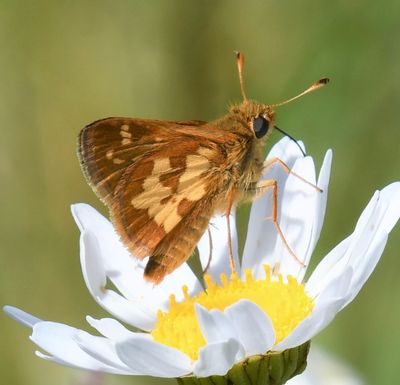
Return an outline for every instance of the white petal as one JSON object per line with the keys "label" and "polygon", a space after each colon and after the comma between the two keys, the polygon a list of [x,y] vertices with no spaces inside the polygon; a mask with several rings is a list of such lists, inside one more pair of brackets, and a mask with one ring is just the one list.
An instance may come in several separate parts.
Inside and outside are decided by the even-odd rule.
{"label": "white petal", "polygon": [[311,238],[308,247],[307,251],[305,252],[304,259],[305,268],[300,268],[299,273],[295,276],[300,283],[303,280],[305,273],[315,247],[318,241],[322,228],[326,210],[327,199],[332,160],[332,151],[328,150],[325,155],[320,171],[317,183],[317,186],[322,189],[322,193],[318,193],[315,197],[315,207],[313,223],[312,228]]}
{"label": "white petal", "polygon": [[272,323],[270,319],[259,306],[248,300],[241,300],[236,303],[226,308],[224,312],[231,322],[234,328],[236,336],[235,338],[239,340],[244,348],[247,356],[266,353],[272,347],[275,342],[275,333]]}
{"label": "white petal", "polygon": [[349,262],[356,272],[348,289],[348,299],[343,307],[353,300],[374,270],[382,254],[387,241],[388,235],[400,217],[400,183],[393,183],[382,190],[379,195],[376,213],[372,215],[359,239],[357,246],[353,248],[352,253],[349,257]]}
{"label": "white petal", "polygon": [[[265,275],[262,265],[268,263],[272,265],[276,262],[272,259],[272,254],[279,237],[271,220],[265,220],[271,213],[271,193],[267,192],[253,203],[251,210],[242,263],[243,270],[250,267],[257,278],[261,278]],[[268,159],[275,157],[279,158],[292,168],[296,160],[303,156],[296,144],[290,138],[285,137],[274,145],[269,154]],[[262,179],[275,179],[278,183],[278,188],[281,193],[284,189],[288,176],[278,164],[269,169]],[[278,204],[278,212],[281,213],[282,200],[279,195]]]}
{"label": "white petal", "polygon": [[233,339],[227,341],[210,344],[199,350],[199,358],[194,367],[193,374],[198,377],[207,377],[213,375],[225,375],[230,368],[236,363],[244,359],[245,355],[244,349],[238,341]]}
{"label": "white petal", "polygon": [[3,307],[3,311],[9,316],[18,322],[24,325],[24,326],[33,327],[36,323],[41,322],[42,322],[42,320],[18,308],[11,306],[7,305]]}
{"label": "white petal", "polygon": [[91,295],[95,297],[101,294],[106,284],[107,279],[103,263],[99,258],[100,249],[96,237],[92,233],[84,231],[81,235],[80,241],[81,259],[81,267],[86,285]]}
{"label": "white petal", "polygon": [[[91,250],[85,252],[85,248],[92,246],[86,244],[87,239],[82,239],[84,234],[90,234],[92,244],[96,242],[97,246],[91,254],[90,268],[95,270],[89,277],[85,276],[85,280],[88,285],[87,278],[91,279],[88,290],[96,290],[96,295],[102,288],[98,285],[103,285],[106,277],[110,279],[121,294],[127,299],[136,303],[141,303],[142,307],[146,309],[146,313],[156,313],[158,309],[167,309],[170,294],[175,294],[178,301],[183,298],[182,285],[187,285],[190,294],[195,294],[201,290],[200,283],[186,263],[166,277],[162,283],[156,286],[148,283],[143,279],[143,272],[147,259],[140,261],[132,256],[121,242],[110,222],[89,205],[83,204],[76,204],[71,207],[74,218],[81,231],[81,260],[86,258],[86,256]],[[96,278],[96,269],[99,276],[94,282],[91,278]],[[88,263],[83,260],[82,265]]]}
{"label": "white petal", "polygon": [[47,361],[51,362],[68,367],[75,368],[77,368],[78,367],[74,365],[62,360],[62,359],[57,358],[50,355],[48,355],[40,351],[36,350],[35,353],[36,356]]}
{"label": "white petal", "polygon": [[[135,297],[135,293],[143,284],[143,280],[139,280],[139,275],[134,273],[139,260],[134,259],[123,245],[110,222],[93,208],[85,204],[76,204],[71,206],[71,210],[74,218],[82,234],[89,233],[98,244],[98,249],[97,253],[93,259],[93,264],[101,265],[105,275],[109,273],[121,293],[128,298]],[[123,280],[124,273],[131,274],[130,284]],[[81,243],[81,248],[86,246]]]}
{"label": "white petal", "polygon": [[86,319],[89,324],[104,336],[114,341],[118,341],[126,339],[131,337],[135,334],[139,334],[133,332],[129,330],[119,322],[116,320],[111,318],[95,319],[87,315]]}
{"label": "white petal", "polygon": [[[229,277],[231,273],[230,268],[230,262],[228,242],[228,232],[227,219],[225,215],[217,214],[211,220],[208,228],[209,230],[204,233],[198,244],[199,255],[201,263],[203,269],[205,269],[208,263],[210,256],[210,246],[212,243],[211,262],[206,274],[210,274],[215,282],[220,282],[220,274],[223,273]],[[238,272],[240,267],[239,262],[235,212],[234,210],[230,216],[230,221],[232,245],[235,262]],[[211,233],[211,244],[210,241],[210,236],[209,232]]]}
{"label": "white petal", "polygon": [[377,208],[379,196],[379,192],[376,192],[361,215],[358,221],[354,231],[351,235],[332,250],[318,265],[310,277],[306,285],[307,291],[312,294],[315,295],[334,277],[341,274],[342,270],[345,269],[349,261],[349,257],[358,241],[367,227],[369,222],[377,212],[378,208]]}
{"label": "white petal", "polygon": [[398,221],[400,216],[400,182],[395,182],[382,189],[380,195],[380,199],[383,205],[387,205],[387,210],[381,224],[385,229],[388,234],[391,231]]}
{"label": "white petal", "polygon": [[78,331],[76,335],[75,340],[80,348],[86,353],[92,357],[105,365],[118,369],[123,373],[128,374],[138,374],[134,372],[120,360],[115,350],[115,344],[110,340],[106,338],[91,335],[83,331]]}
{"label": "white petal", "polygon": [[[317,243],[323,224],[325,214],[326,210],[326,206],[328,194],[328,190],[330,178],[332,161],[332,150],[329,149],[326,153],[321,167],[317,183],[317,186],[321,188],[324,191],[320,194],[317,194],[318,200],[317,217],[315,221],[313,244],[315,245]],[[311,251],[313,251],[313,246]]]}
{"label": "white petal", "polygon": [[[279,223],[284,236],[288,244],[295,254],[298,259],[306,265],[305,257],[311,240],[313,227],[316,214],[316,201],[321,193],[294,175],[290,174],[286,182],[284,191],[280,192],[281,206],[279,213]],[[278,263],[280,267],[279,271],[284,276],[290,275],[297,277],[300,271],[305,270],[301,263],[292,256],[287,248],[284,244],[280,236],[272,254],[279,258],[274,260],[274,264]],[[315,184],[315,168],[312,158],[308,156],[297,160],[292,168],[293,171],[311,183]]]}
{"label": "white petal", "polygon": [[383,252],[386,245],[387,239],[387,235],[385,235],[379,239],[375,239],[373,243],[370,247],[368,251],[365,255],[365,260],[369,261],[369,263],[362,266],[358,269],[356,268],[352,279],[347,289],[346,301],[343,304],[340,310],[349,304],[357,295],[375,268]]}
{"label": "white petal", "polygon": [[329,281],[333,276],[340,275],[342,270],[348,265],[354,266],[354,276],[349,288],[347,304],[353,299],[370,275],[379,260],[386,242],[387,236],[397,221],[400,215],[400,183],[393,183],[381,191],[375,194],[363,212],[352,235],[340,244],[325,257],[317,267],[310,278],[306,286],[308,291],[315,294],[322,289]]}
{"label": "white petal", "polygon": [[129,300],[112,290],[104,288],[106,283],[106,277],[104,267],[102,260],[98,258],[101,253],[97,238],[92,233],[84,231],[81,236],[81,265],[84,279],[89,291],[97,302],[105,309],[116,317],[143,330],[151,330],[156,320],[156,310],[148,307],[141,301],[134,302]]}
{"label": "white petal", "polygon": [[[144,283],[143,278],[143,269],[139,269],[138,265],[130,270],[132,274],[132,283],[137,283],[142,296],[129,299],[110,289],[105,289],[107,276],[112,277],[119,276],[117,265],[114,271],[106,271],[106,264],[105,260],[102,256],[105,249],[101,249],[100,238],[89,230],[84,230],[81,235],[81,265],[84,279],[89,291],[98,303],[111,314],[120,319],[134,326],[143,330],[151,330],[156,320],[156,315],[159,308],[165,309],[167,306],[166,300],[168,295],[173,294],[172,286],[175,286],[177,292],[182,283],[175,278],[178,273],[168,276],[165,281],[170,282],[166,292],[162,292],[163,286],[159,285],[155,288],[151,285]],[[180,300],[183,297],[182,290],[180,290],[176,300]]]}
{"label": "white petal", "polygon": [[353,269],[349,266],[344,270],[341,276],[337,276],[332,280],[328,284],[315,300],[315,305],[311,314],[301,322],[297,326],[288,337],[283,340],[274,347],[274,350],[279,351],[298,346],[304,343],[312,338],[329,324],[343,305],[346,299],[346,295],[348,286],[351,281],[353,273]]}
{"label": "white petal", "polygon": [[335,272],[335,274],[330,274],[333,269],[335,269],[337,262],[338,261],[343,258],[343,257],[347,251],[352,240],[350,236],[341,242],[333,249],[328,253],[318,265],[308,280],[305,285],[306,290],[310,297],[316,297],[320,293],[330,280],[340,274],[340,272]]}
{"label": "white petal", "polygon": [[[43,321],[35,324],[33,327],[33,332],[30,338],[34,342],[40,347],[52,356],[54,361],[71,366],[90,370],[107,372],[112,373],[121,373],[122,372],[120,367],[109,364],[105,364],[83,351],[76,341],[77,334],[80,332],[79,330],[63,324],[52,322]],[[49,356],[43,355],[45,358],[49,359]]]}
{"label": "white petal", "polygon": [[235,338],[236,334],[235,330],[232,323],[228,317],[221,311],[217,309],[213,309],[209,311],[202,306],[196,302],[195,308],[200,328],[203,335],[208,344],[224,341]]}
{"label": "white petal", "polygon": [[138,336],[116,343],[116,350],[119,357],[123,362],[135,372],[145,375],[166,378],[179,377],[188,374],[192,371],[190,358],[186,355],[178,350],[156,342],[141,336]]}
{"label": "white petal", "polygon": [[204,337],[208,344],[226,341],[230,339],[234,339],[240,342],[244,349],[247,356],[251,355],[264,353],[272,347],[275,341],[275,335],[272,323],[265,313],[255,304],[247,300],[241,300],[226,308],[223,312],[217,309],[207,310],[199,304],[195,305],[196,312],[201,330]]}

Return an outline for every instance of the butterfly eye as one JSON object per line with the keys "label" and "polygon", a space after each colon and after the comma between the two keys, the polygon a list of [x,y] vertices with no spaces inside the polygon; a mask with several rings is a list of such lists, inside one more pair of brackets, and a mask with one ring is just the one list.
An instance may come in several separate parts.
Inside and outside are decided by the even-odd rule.
{"label": "butterfly eye", "polygon": [[262,137],[268,132],[269,126],[269,121],[263,117],[261,116],[260,116],[253,120],[253,129],[255,134],[257,138],[261,138]]}

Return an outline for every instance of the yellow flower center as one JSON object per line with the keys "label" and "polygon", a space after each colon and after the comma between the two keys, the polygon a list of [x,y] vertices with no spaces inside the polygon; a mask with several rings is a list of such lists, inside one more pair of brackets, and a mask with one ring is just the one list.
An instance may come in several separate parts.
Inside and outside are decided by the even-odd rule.
{"label": "yellow flower center", "polygon": [[271,320],[276,334],[276,344],[282,340],[305,318],[310,314],[314,306],[311,298],[307,296],[303,286],[294,278],[288,275],[286,283],[279,274],[278,279],[271,279],[271,271],[269,266],[264,266],[265,272],[265,279],[255,281],[250,270],[246,271],[246,277],[243,281],[234,273],[229,281],[225,275],[221,275],[222,286],[215,284],[209,276],[205,276],[206,290],[197,295],[190,298],[187,287],[183,287],[184,301],[177,303],[174,294],[170,298],[169,312],[159,311],[156,324],[152,334],[155,340],[166,345],[176,348],[185,353],[195,361],[198,357],[198,352],[206,343],[199,326],[194,306],[197,302],[208,310],[215,309],[222,310],[242,299],[250,300],[259,306],[268,316]]}

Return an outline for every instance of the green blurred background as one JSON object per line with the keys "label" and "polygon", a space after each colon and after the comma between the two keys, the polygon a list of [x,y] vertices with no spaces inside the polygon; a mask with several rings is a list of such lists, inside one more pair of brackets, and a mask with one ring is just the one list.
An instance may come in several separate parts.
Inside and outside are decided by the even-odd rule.
{"label": "green blurred background", "polygon": [[[84,320],[86,314],[100,317],[106,315],[94,302],[85,288],[81,275],[78,254],[78,231],[70,215],[69,204],[86,201],[105,213],[104,208],[87,185],[81,173],[75,153],[77,132],[86,124],[103,117],[118,115],[165,119],[213,119],[225,113],[228,103],[241,100],[233,51],[239,49],[246,54],[246,89],[250,97],[263,102],[277,102],[294,95],[323,75],[332,78],[330,86],[278,110],[278,124],[294,136],[303,139],[319,165],[327,147],[335,151],[326,222],[314,259],[318,260],[351,231],[358,217],[374,190],[400,178],[400,132],[399,127],[400,87],[400,5],[398,1],[339,1],[325,2],[309,0],[292,2],[272,1],[44,1],[0,1],[0,112],[1,116],[0,165],[1,180],[0,275],[0,303],[17,305],[44,319],[54,320],[89,329]],[[400,265],[400,229],[399,225],[392,233],[383,257],[372,277],[352,305],[340,314],[329,328],[316,337],[318,343],[351,363],[370,384],[398,384],[398,347],[400,343],[399,269]],[[28,340],[29,330],[0,314],[0,384],[83,384],[88,378],[87,373],[42,361],[34,356],[35,346]],[[104,384],[165,384],[173,381],[127,377],[105,376]]]}

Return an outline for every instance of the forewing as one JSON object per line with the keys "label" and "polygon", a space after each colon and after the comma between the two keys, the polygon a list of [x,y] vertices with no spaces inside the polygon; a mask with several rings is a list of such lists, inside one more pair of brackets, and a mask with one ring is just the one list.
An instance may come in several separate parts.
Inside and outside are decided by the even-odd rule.
{"label": "forewing", "polygon": [[176,122],[127,118],[107,118],[95,122],[85,127],[81,132],[79,137],[78,154],[84,173],[89,183],[100,198],[110,206],[116,188],[124,173],[137,159],[143,155],[155,152],[175,138],[177,129],[195,130],[205,123],[198,121]]}

